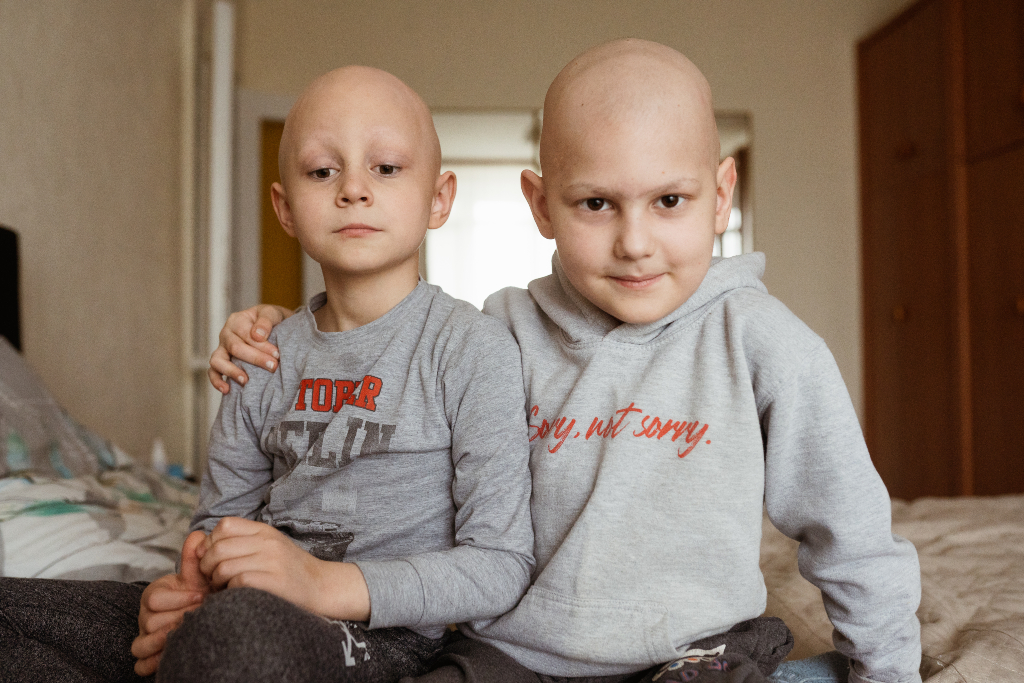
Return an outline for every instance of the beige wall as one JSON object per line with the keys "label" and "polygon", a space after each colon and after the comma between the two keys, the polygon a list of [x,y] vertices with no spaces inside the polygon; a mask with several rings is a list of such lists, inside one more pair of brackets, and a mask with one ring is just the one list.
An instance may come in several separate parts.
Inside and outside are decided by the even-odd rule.
{"label": "beige wall", "polygon": [[830,344],[858,408],[861,402],[861,368],[855,76],[855,42],[899,11],[910,0],[751,0],[740,2],[701,0],[589,0],[585,2],[561,0],[438,0],[319,2],[284,0],[240,0],[240,86],[260,92],[296,94],[317,74],[345,63],[370,64],[393,72],[419,91],[432,107],[540,107],[548,82],[569,59],[588,47],[615,37],[634,36],[662,42],[686,53],[710,79],[718,109],[750,112],[754,130],[752,169],[755,248],[768,254],[767,286]]}
{"label": "beige wall", "polygon": [[183,434],[179,277],[180,4],[161,0],[0,0],[0,222],[19,230],[22,256],[23,347],[27,358],[73,417],[135,454],[147,457],[154,436],[163,435],[174,458],[184,449]]}

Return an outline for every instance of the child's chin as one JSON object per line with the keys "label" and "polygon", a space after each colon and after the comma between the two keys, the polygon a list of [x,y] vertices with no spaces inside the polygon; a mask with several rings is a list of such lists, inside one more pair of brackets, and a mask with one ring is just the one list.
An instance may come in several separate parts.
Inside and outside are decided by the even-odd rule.
{"label": "child's chin", "polygon": [[678,306],[667,307],[663,306],[641,307],[634,306],[630,307],[623,306],[621,310],[604,310],[610,315],[624,323],[639,325],[643,325],[652,323],[664,317]]}

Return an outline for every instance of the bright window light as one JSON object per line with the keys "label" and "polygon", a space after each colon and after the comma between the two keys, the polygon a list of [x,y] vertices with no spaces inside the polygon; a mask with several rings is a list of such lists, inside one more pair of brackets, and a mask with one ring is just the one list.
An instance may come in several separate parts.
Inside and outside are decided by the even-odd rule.
{"label": "bright window light", "polygon": [[550,274],[554,242],[544,239],[538,232],[527,204],[520,191],[520,174],[524,168],[537,169],[536,129],[537,118],[534,112],[462,112],[434,114],[444,157],[442,170],[453,170],[457,179],[457,194],[451,215],[443,227],[428,232],[426,244],[426,278],[454,297],[468,301],[480,308],[488,295],[506,286],[526,287],[531,280]]}
{"label": "bright window light", "polygon": [[426,278],[454,297],[466,300],[480,308],[488,295],[506,286],[525,287],[532,280],[550,273],[554,242],[544,239],[537,230],[527,203],[518,188],[522,165],[462,165],[447,167],[456,173],[458,186],[456,200],[446,225],[428,232],[426,254]]}

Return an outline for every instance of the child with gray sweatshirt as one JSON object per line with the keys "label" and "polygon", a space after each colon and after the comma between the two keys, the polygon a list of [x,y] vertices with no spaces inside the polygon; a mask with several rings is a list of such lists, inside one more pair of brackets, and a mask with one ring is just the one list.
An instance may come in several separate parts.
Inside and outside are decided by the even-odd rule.
{"label": "child with gray sweatshirt", "polygon": [[[530,433],[536,566],[528,593],[505,615],[465,630],[471,638],[451,644],[421,681],[550,682],[568,680],[614,682],[720,680],[803,680],[799,664],[786,663],[770,674],[786,646],[758,618],[766,607],[766,589],[758,566],[762,509],[780,530],[798,542],[801,574],[820,588],[844,667],[822,673],[829,680],[894,683],[920,682],[919,571],[914,546],[892,534],[888,494],[871,462],[845,385],[825,343],[764,289],[762,254],[713,260],[713,241],[727,226],[736,174],[732,158],[721,162],[709,86],[696,67],[673,49],[644,41],[622,40],[596,47],[572,61],[557,77],[545,97],[540,176],[524,170],[521,184],[541,234],[557,243],[552,275],[490,296],[483,310],[508,326],[521,349]],[[232,353],[259,361],[263,356],[243,341],[266,329],[279,312],[252,309],[230,322],[224,338]],[[213,371],[239,376],[222,348],[212,361]]]}

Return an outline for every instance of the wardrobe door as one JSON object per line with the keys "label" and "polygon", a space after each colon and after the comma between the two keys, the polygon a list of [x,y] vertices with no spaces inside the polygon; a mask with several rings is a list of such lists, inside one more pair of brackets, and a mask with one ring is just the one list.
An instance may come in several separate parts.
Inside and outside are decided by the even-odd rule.
{"label": "wardrobe door", "polygon": [[957,494],[959,478],[956,367],[953,338],[954,293],[950,183],[946,160],[949,125],[946,119],[947,3],[936,0],[919,4],[859,46],[862,206],[862,240],[865,352],[865,428],[872,457],[892,496],[907,497]]}
{"label": "wardrobe door", "polygon": [[1004,149],[1014,144],[1024,142],[1024,0],[970,0],[964,3],[964,25],[967,155],[972,159]]}
{"label": "wardrobe door", "polygon": [[994,494],[1024,492],[1024,145],[1014,150],[974,163],[968,170],[970,259],[971,271],[970,285],[974,431],[973,438],[975,494]]}

